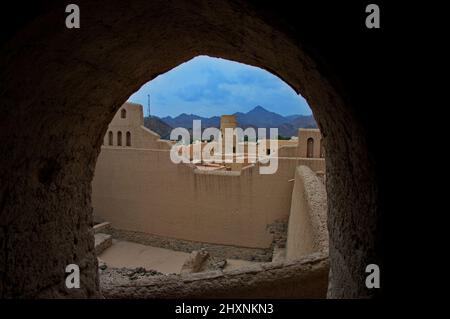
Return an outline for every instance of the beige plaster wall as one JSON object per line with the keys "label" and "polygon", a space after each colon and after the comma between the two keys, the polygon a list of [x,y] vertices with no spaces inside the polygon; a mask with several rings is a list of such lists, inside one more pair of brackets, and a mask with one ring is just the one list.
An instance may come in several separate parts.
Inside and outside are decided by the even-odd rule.
{"label": "beige plaster wall", "polygon": [[276,174],[260,175],[258,165],[251,165],[240,172],[212,171],[199,170],[188,164],[173,164],[170,160],[170,154],[168,150],[148,149],[140,149],[129,147],[109,147],[103,146],[96,165],[95,175],[92,184],[92,201],[96,219],[108,221],[116,228],[133,231],[146,232],[157,235],[202,242],[257,248],[269,248],[272,239],[265,226],[277,219],[289,217],[293,183],[288,181],[294,177],[295,168],[299,165],[308,165],[314,170],[325,170],[325,164],[323,159],[280,158]]}
{"label": "beige plaster wall", "polygon": [[281,157],[297,157],[298,149],[298,148],[297,144],[293,145],[287,145],[279,147],[278,152],[278,156]]}
{"label": "beige plaster wall", "polygon": [[314,252],[319,252],[328,253],[328,234],[326,221],[327,207],[327,200],[325,186],[319,177],[307,166],[300,166],[296,168],[295,177],[288,227],[288,231],[286,249],[286,259],[293,259],[298,258]]}
{"label": "beige plaster wall", "polygon": [[323,142],[320,130],[318,129],[309,129],[301,128],[298,132],[298,147],[297,156],[302,157],[307,157],[307,139],[312,138],[314,142],[313,151],[313,158],[319,158],[324,157],[324,149],[321,153],[322,144]]}

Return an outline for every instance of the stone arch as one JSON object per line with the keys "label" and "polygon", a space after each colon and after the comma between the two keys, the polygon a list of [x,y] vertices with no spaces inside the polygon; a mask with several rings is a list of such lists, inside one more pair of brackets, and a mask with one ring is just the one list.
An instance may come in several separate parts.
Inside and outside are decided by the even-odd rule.
{"label": "stone arch", "polygon": [[[318,6],[314,11],[278,6],[268,8],[253,2],[219,0],[212,3],[205,1],[131,1],[107,0],[93,1],[79,0],[78,4],[83,14],[81,29],[67,30],[63,24],[64,6],[51,0],[26,16],[17,7],[15,31],[2,37],[6,42],[1,46],[0,61],[4,86],[0,94],[0,104],[5,111],[0,121],[0,153],[9,155],[0,158],[1,176],[0,194],[1,220],[0,240],[7,249],[0,250],[0,290],[1,297],[99,297],[97,265],[93,247],[90,185],[103,137],[112,118],[124,101],[144,83],[199,54],[220,57],[261,67],[279,76],[307,99],[327,143],[327,187],[329,206],[330,257],[331,269],[328,297],[370,297],[378,292],[365,288],[363,266],[372,263],[380,263],[380,209],[374,157],[376,149],[369,150],[367,120],[359,111],[368,103],[355,88],[360,88],[349,77],[345,62],[353,61],[351,51],[334,58],[334,38],[342,39],[339,32],[351,32],[332,18],[347,9],[343,3],[327,9],[328,15]],[[64,268],[72,262],[81,265],[81,289],[67,290],[64,285]],[[335,26],[321,37],[308,33],[316,22]],[[72,99],[73,92],[77,92],[77,99]],[[350,37],[347,46],[355,39]]]}

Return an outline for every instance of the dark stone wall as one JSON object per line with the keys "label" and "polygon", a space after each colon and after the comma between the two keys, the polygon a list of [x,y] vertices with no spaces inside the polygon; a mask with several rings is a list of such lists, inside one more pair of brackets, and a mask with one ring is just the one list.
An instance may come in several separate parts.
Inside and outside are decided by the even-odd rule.
{"label": "dark stone wall", "polygon": [[[81,16],[81,29],[65,29],[65,3],[57,1],[36,1],[28,7],[17,6],[1,14],[16,15],[17,19],[11,24],[2,19],[0,58],[0,154],[0,297],[93,297],[100,296],[92,230],[91,183],[97,156],[108,124],[121,104],[144,83],[199,54],[221,57],[261,67],[279,76],[307,99],[311,106],[326,143],[331,273],[328,297],[372,297],[377,291],[368,291],[364,286],[365,266],[370,263],[382,264],[381,251],[381,216],[383,209],[378,164],[382,150],[379,141],[380,126],[375,125],[381,117],[377,111],[380,101],[377,79],[383,71],[380,59],[383,53],[377,48],[381,35],[364,28],[364,6],[356,3],[335,5],[318,1],[313,4],[293,6],[287,2],[233,1],[168,1],[120,0],[96,1],[80,0]],[[68,263],[78,263],[82,269],[82,287],[78,290],[64,289],[64,268]],[[367,64],[373,66],[368,73]]]}
{"label": "dark stone wall", "polygon": [[108,268],[100,271],[101,290],[106,299],[152,299],[156,298],[163,299],[212,299],[221,298],[234,299],[238,298],[247,299],[266,298],[289,299],[321,299],[326,297],[327,291],[327,281],[329,269],[329,260],[325,254],[313,253],[313,254],[294,260],[256,264],[229,271],[207,271],[195,273],[170,274],[160,276],[144,275],[134,280],[129,277],[129,270],[124,273],[124,269]]}

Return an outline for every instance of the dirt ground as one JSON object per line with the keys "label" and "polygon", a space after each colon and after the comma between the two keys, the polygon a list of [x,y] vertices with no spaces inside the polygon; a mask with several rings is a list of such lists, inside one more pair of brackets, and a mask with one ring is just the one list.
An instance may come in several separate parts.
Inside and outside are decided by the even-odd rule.
{"label": "dirt ground", "polygon": [[[184,262],[190,254],[184,252],[180,252],[162,248],[154,247],[126,241],[117,240],[113,240],[113,245],[98,256],[102,260],[110,267],[114,267],[119,268],[123,267],[130,268],[143,267],[146,269],[152,269],[166,274],[171,273],[179,273]],[[257,263],[249,261],[232,259],[228,259],[227,264],[224,270],[231,270]]]}

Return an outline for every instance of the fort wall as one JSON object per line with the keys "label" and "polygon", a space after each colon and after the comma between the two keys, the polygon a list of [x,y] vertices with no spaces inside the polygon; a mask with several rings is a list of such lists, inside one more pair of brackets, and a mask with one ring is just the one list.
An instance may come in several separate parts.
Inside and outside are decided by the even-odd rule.
{"label": "fort wall", "polygon": [[292,197],[288,228],[286,251],[286,259],[293,259],[298,258],[314,252],[319,252],[328,254],[328,247],[327,214],[327,203],[325,186],[319,177],[307,166],[298,166],[295,171],[295,181],[292,193]]}
{"label": "fort wall", "polygon": [[110,147],[104,146],[98,158],[92,186],[92,200],[95,219],[99,221],[109,221],[114,228],[153,234],[159,236],[216,244],[256,248],[269,248],[272,243],[272,237],[266,226],[280,219],[288,219],[290,211],[293,183],[288,181],[294,178],[295,168],[299,165],[306,165],[315,171],[325,171],[324,159],[280,158],[276,174],[259,175],[259,164],[251,165],[241,171],[202,171],[189,164],[175,164],[171,162],[169,150],[153,149],[140,149],[129,147]]}
{"label": "fort wall", "polygon": [[308,166],[313,172],[325,172],[325,160],[314,153],[312,158],[298,157],[299,150],[306,149],[307,140],[313,137],[317,142],[320,138],[320,130],[299,130],[299,141],[280,141],[281,147],[276,155],[278,159],[278,168],[275,174],[260,175],[259,164],[236,164],[237,168],[230,171],[219,169],[203,169],[191,164],[174,164],[170,158],[170,150],[172,142],[160,139],[159,135],[144,127],[142,105],[127,102],[119,110],[108,127],[96,166],[92,187],[92,203],[94,210],[94,217],[97,222],[108,221],[114,230],[123,237],[139,239],[141,243],[174,249],[189,250],[198,249],[198,243],[216,245],[220,247],[229,246],[229,249],[216,249],[246,259],[254,253],[261,260],[270,259],[274,236],[270,230],[270,225],[279,220],[288,220],[291,209],[291,198],[296,167],[300,165]]}

